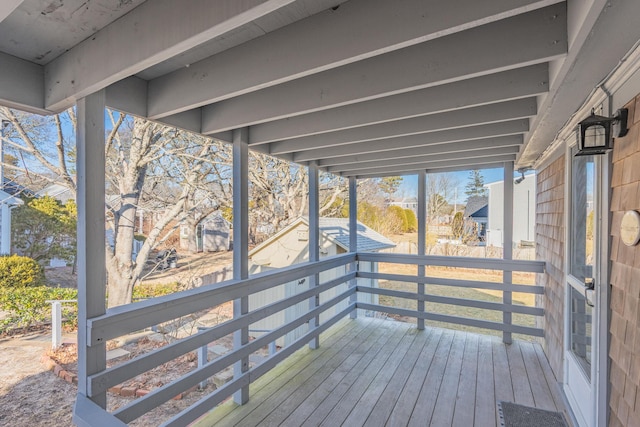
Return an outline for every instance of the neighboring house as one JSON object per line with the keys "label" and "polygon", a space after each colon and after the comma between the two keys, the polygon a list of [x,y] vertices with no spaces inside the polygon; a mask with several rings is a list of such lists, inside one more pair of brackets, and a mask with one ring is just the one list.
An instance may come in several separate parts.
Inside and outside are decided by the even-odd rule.
{"label": "neighboring house", "polygon": [[213,252],[226,251],[230,250],[231,244],[231,223],[222,217],[221,213],[215,212],[202,219],[196,227],[195,248],[189,248],[189,231],[186,225],[181,225],[180,242],[180,249],[193,250],[197,252]]}
{"label": "neighboring house", "polygon": [[[535,217],[536,177],[534,172],[533,174],[525,175],[525,179],[515,183],[513,194],[514,218],[518,218],[513,223],[513,244],[519,246],[533,246],[535,235]],[[488,215],[488,221],[486,237],[486,246],[503,247],[504,213],[504,181],[499,181],[485,185],[489,189]]]}
{"label": "neighboring house", "polygon": [[409,198],[404,198],[400,201],[396,201],[392,202],[389,203],[389,206],[398,206],[402,208],[403,209],[408,209],[412,210],[417,216],[417,213],[418,201],[416,197],[407,197]]}
{"label": "neighboring house", "polygon": [[470,196],[467,202],[463,215],[466,223],[465,226],[468,233],[474,233],[477,237],[479,241],[484,242],[486,235],[489,208],[488,207],[489,200],[487,196]]}
{"label": "neighboring house", "polygon": [[[249,266],[250,274],[255,274],[270,270],[308,261],[309,223],[307,218],[298,218],[288,226],[249,252]],[[320,218],[319,224],[320,238],[320,259],[349,251],[349,220],[344,218]],[[282,285],[272,289],[254,294],[249,297],[249,309],[253,310],[308,289],[309,283],[308,278]],[[255,336],[289,322],[307,312],[310,303],[306,300],[250,326],[250,334]],[[359,222],[357,243],[358,251],[374,252],[396,246],[391,240]],[[277,341],[279,346],[286,346],[305,333],[306,325],[287,334],[284,338]],[[345,267],[320,273],[320,283],[324,283],[345,273]],[[320,305],[348,288],[346,283],[320,295]],[[345,300],[320,316],[322,322],[347,306],[349,301]],[[377,263],[360,262],[360,271],[377,272]],[[360,284],[377,287],[377,280],[367,279],[358,279]],[[377,304],[377,295],[359,295],[360,300],[368,298],[370,303]]]}
{"label": "neighboring house", "polygon": [[15,207],[25,203],[20,199],[0,190],[0,255],[5,255],[10,254],[11,250],[11,210]]}

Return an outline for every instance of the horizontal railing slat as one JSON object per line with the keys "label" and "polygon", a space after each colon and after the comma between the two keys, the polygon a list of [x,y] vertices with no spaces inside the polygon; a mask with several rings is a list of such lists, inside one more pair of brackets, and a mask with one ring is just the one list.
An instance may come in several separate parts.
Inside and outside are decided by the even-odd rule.
{"label": "horizontal railing slat", "polygon": [[92,396],[105,391],[109,388],[189,352],[260,320],[320,293],[335,287],[355,277],[355,271],[318,286],[252,311],[249,313],[168,345],[132,360],[128,361],[89,377],[88,382],[88,395]]}
{"label": "horizontal railing slat", "polygon": [[254,340],[234,351],[218,358],[170,383],[161,387],[115,411],[114,416],[127,423],[141,416],[150,410],[171,399],[180,393],[200,383],[230,365],[248,356],[262,347],[309,321],[312,318],[318,315],[352,295],[356,292],[357,288],[353,287],[294,320]]}
{"label": "horizontal railing slat", "polygon": [[356,257],[355,253],[347,253],[311,263],[305,263],[259,274],[244,280],[232,280],[213,285],[207,285],[173,294],[109,309],[105,315],[87,320],[87,341],[89,346],[98,344],[117,337],[171,320],[236,299],[260,291],[327,270],[345,265],[355,261]]}
{"label": "horizontal railing slat", "polygon": [[439,285],[457,287],[485,289],[503,291],[508,291],[521,293],[540,294],[544,294],[544,287],[532,285],[504,284],[500,282],[492,282],[454,279],[443,278],[427,276],[423,277],[415,275],[392,274],[388,273],[360,272],[356,273],[358,278],[376,279],[380,280],[399,281],[414,283],[424,283],[428,285]]}
{"label": "horizontal railing slat", "polygon": [[464,268],[470,268],[490,270],[515,271],[541,273],[545,271],[545,261],[517,260],[508,260],[493,258],[458,257],[431,255],[417,255],[401,254],[358,252],[357,257],[358,261],[379,262],[409,264],[431,266],[442,266]]}
{"label": "horizontal railing slat", "polygon": [[382,288],[374,288],[366,286],[357,286],[358,292],[396,297],[421,301],[477,308],[499,311],[538,316],[544,316],[544,311],[542,308],[532,307],[516,304],[506,304],[487,301],[474,300],[459,298],[442,296],[430,294],[419,294],[405,291],[401,291]]}
{"label": "horizontal railing slat", "polygon": [[[318,327],[311,330],[288,346],[269,358],[259,365],[251,369],[242,375],[238,380],[243,380],[241,384],[236,387],[225,389],[225,393],[218,395],[218,390],[208,395],[196,403],[175,416],[162,425],[164,427],[175,427],[187,425],[211,410],[211,408],[225,400],[227,396],[238,390],[242,387],[257,380],[271,369],[325,331],[345,317],[356,308],[356,303],[350,305],[341,312],[335,315]],[[234,379],[222,388],[237,381]]]}
{"label": "horizontal railing slat", "polygon": [[534,336],[543,337],[545,332],[542,329],[516,325],[510,325],[489,321],[469,318],[418,311],[393,307],[364,303],[357,303],[357,308],[362,309],[394,314],[410,317],[422,318],[426,320],[437,321],[481,328],[522,334]]}

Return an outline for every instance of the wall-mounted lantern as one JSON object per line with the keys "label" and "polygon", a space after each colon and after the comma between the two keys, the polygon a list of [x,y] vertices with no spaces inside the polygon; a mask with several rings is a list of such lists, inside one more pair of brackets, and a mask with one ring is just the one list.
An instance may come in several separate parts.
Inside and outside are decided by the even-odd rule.
{"label": "wall-mounted lantern", "polygon": [[592,111],[590,116],[578,123],[578,151],[575,156],[585,155],[604,154],[612,148],[613,141],[612,132],[617,137],[624,137],[628,132],[627,122],[628,116],[628,109],[624,108],[618,110],[615,116],[611,118],[597,115]]}

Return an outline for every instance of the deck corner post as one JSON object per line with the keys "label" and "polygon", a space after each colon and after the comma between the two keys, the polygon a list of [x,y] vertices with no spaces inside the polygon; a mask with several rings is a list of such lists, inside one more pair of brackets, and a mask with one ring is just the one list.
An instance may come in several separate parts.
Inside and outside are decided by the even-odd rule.
{"label": "deck corner post", "polygon": [[[308,167],[309,179],[309,246],[309,262],[317,262],[320,258],[319,219],[319,171],[317,161],[311,161]],[[319,274],[314,274],[309,277],[309,287],[312,288],[319,286]],[[312,310],[319,306],[319,295],[314,295],[309,300],[309,309]],[[316,329],[319,325],[319,315],[309,321],[309,330]],[[319,338],[317,335],[309,344],[310,349],[315,349],[319,348]]]}
{"label": "deck corner post", "polygon": [[[353,176],[349,178],[349,252],[353,253],[357,253],[357,241],[358,239],[357,230],[357,178]],[[357,293],[349,297],[350,304],[357,303]],[[351,288],[357,286],[357,277],[349,282],[349,287]],[[350,313],[350,318],[353,319],[357,318],[357,308]],[[358,267],[357,261],[351,265],[351,271],[357,271]]]}
{"label": "deck corner post", "polygon": [[[426,170],[420,170],[418,177],[418,210],[417,214],[418,218],[418,255],[423,257],[426,253]],[[425,283],[420,281],[417,285],[417,292],[419,297],[425,295]],[[419,299],[417,302],[417,311],[423,313],[425,310],[425,301]],[[417,318],[417,330],[424,330],[425,326],[425,318]],[[425,277],[425,264],[419,264],[417,273],[419,277]]]}
{"label": "deck corner post", "polygon": [[[503,259],[508,260],[513,260],[513,201],[514,181],[513,177],[514,171],[514,162],[504,162],[504,208],[503,253]],[[507,327],[512,325],[512,311],[503,312],[503,324]],[[503,285],[512,285],[512,271],[503,271]],[[512,305],[512,291],[503,291],[503,303],[506,305]],[[503,331],[503,342],[506,344],[512,344],[512,332]]]}
{"label": "deck corner post", "polygon": [[[248,128],[233,130],[233,279],[238,280],[248,279],[248,206],[249,202],[248,189]],[[248,313],[249,307],[248,296],[234,300],[232,317],[236,318]],[[233,341],[235,351],[247,344],[249,340],[248,326],[234,332]],[[234,378],[238,378],[247,372],[249,367],[248,356],[234,363]],[[242,405],[249,401],[249,386],[244,386],[233,395],[235,403]]]}
{"label": "deck corner post", "polygon": [[105,212],[105,126],[104,122],[105,100],[104,90],[100,90],[77,101],[77,127],[76,132],[77,158],[76,162],[77,172],[77,258],[78,271],[77,275],[78,287],[78,394],[86,397],[102,408],[106,408],[106,391],[89,397],[88,383],[87,379],[91,375],[106,369],[106,343],[91,346],[88,341],[87,324],[88,320],[106,313],[106,283]]}

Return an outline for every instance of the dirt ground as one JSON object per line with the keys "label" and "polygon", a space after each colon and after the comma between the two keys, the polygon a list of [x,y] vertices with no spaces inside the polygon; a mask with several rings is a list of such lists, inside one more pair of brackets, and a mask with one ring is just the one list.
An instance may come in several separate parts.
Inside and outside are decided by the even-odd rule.
{"label": "dirt ground", "polygon": [[0,425],[16,427],[51,426],[60,427],[72,425],[71,414],[76,392],[76,386],[67,383],[52,374],[41,361],[42,356],[50,347],[50,335],[37,334],[31,336],[19,338],[11,338],[0,341],[0,371]]}

